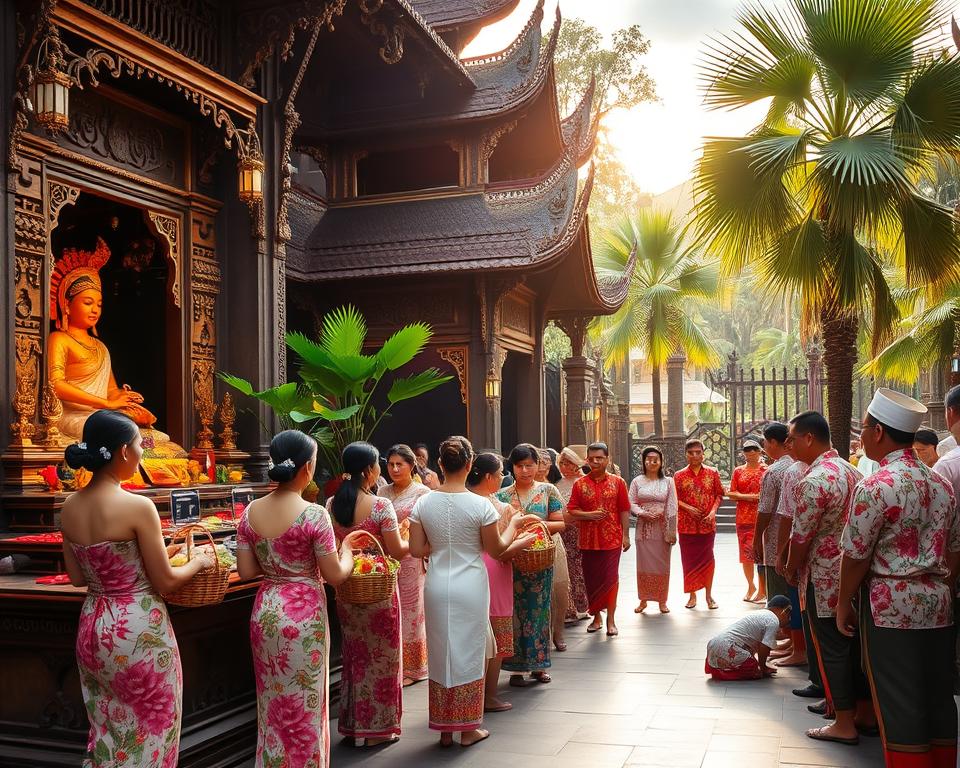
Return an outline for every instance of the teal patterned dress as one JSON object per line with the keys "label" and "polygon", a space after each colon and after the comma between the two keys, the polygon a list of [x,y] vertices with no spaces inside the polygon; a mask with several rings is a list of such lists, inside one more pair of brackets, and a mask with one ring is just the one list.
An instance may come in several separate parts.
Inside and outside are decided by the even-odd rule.
{"label": "teal patterned dress", "polygon": [[[545,669],[551,667],[550,652],[550,605],[553,575],[553,566],[537,573],[522,573],[515,568],[513,573],[514,601],[513,630],[514,640],[514,655],[503,662],[502,667],[506,671],[519,672]],[[532,514],[545,521],[551,513],[563,512],[564,504],[558,488],[548,483],[535,483],[532,489],[522,494],[518,493],[515,484],[502,489],[494,496],[500,501],[508,503],[525,514]]]}

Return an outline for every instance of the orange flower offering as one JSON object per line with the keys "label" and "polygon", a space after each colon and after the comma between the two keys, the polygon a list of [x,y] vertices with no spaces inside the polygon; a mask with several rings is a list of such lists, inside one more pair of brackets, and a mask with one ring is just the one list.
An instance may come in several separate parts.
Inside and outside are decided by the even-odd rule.
{"label": "orange flower offering", "polygon": [[400,563],[392,558],[377,554],[375,555],[361,552],[354,555],[354,562],[353,575],[364,575],[373,573],[378,574],[394,573],[398,571],[400,567]]}

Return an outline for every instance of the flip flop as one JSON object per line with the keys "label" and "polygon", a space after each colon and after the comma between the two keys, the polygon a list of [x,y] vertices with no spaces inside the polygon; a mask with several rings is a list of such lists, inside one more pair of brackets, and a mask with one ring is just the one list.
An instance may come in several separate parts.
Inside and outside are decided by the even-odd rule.
{"label": "flip flop", "polygon": [[489,731],[479,729],[482,735],[475,740],[468,743],[463,743],[461,740],[461,747],[465,748],[470,747],[490,737]]}
{"label": "flip flop", "polygon": [[511,675],[509,679],[509,685],[513,687],[526,687],[532,684],[534,681],[529,681],[525,679],[522,675],[516,674],[518,675]]}
{"label": "flip flop", "polygon": [[806,736],[812,739],[820,741],[837,743],[849,746],[857,746],[859,743],[859,737],[855,737],[849,738],[832,736],[824,733],[825,729],[830,726],[826,726],[821,728],[806,730]]}
{"label": "flip flop", "polygon": [[693,609],[696,608],[697,604],[695,601],[693,603],[689,602],[685,604],[685,608],[689,609]]}
{"label": "flip flop", "polygon": [[554,647],[557,652],[567,652],[567,644],[562,642],[560,643],[554,642]]}
{"label": "flip flop", "polygon": [[591,625],[587,627],[587,633],[594,633],[599,631],[602,629],[602,625],[596,626]]}
{"label": "flip flop", "polygon": [[609,637],[614,637],[618,636],[619,632],[618,628],[613,630],[608,630],[605,634]]}
{"label": "flip flop", "polygon": [[512,709],[512,704],[508,702],[505,702],[498,706],[484,707],[484,713],[491,713],[508,711]]}
{"label": "flip flop", "polygon": [[710,598],[707,602],[707,604],[708,608],[712,610],[716,609],[719,607],[715,600],[711,599]]}
{"label": "flip flop", "polygon": [[552,678],[548,673],[544,672],[538,673],[532,673],[532,680],[538,683],[545,684],[552,682]]}

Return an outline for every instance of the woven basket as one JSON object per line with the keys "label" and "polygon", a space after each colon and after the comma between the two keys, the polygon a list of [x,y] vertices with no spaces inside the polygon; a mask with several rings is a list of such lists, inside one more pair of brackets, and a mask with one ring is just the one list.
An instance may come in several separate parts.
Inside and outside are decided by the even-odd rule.
{"label": "woven basket", "polygon": [[187,545],[187,560],[191,559],[193,546],[192,533],[197,530],[206,537],[215,552],[214,567],[202,569],[182,587],[174,592],[164,596],[167,603],[185,607],[196,607],[220,603],[224,599],[229,579],[229,570],[222,565],[216,555],[214,539],[203,525],[191,524],[174,531],[170,543],[176,543],[178,539],[185,538]]}
{"label": "woven basket", "polygon": [[545,535],[547,544],[546,548],[538,550],[525,549],[515,556],[513,560],[514,568],[523,573],[537,573],[553,566],[556,546],[546,526],[542,521],[538,521],[537,525],[542,528]]}
{"label": "woven basket", "polygon": [[[389,568],[387,573],[351,574],[337,589],[337,599],[347,604],[366,605],[385,601],[393,595],[397,586],[398,571],[389,572]],[[380,555],[390,562],[392,558],[387,557],[378,539],[372,535],[362,532],[372,541]]]}

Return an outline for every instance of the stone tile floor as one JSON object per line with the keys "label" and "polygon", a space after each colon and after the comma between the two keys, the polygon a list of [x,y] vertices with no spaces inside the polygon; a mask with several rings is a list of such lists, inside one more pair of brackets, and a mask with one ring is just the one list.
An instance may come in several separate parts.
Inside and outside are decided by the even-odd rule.
{"label": "stone tile floor", "polygon": [[703,603],[694,611],[685,610],[678,550],[674,552],[670,614],[635,615],[634,559],[632,550],[622,560],[618,623],[621,636],[610,639],[603,632],[587,636],[584,622],[567,629],[568,652],[553,655],[552,684],[517,689],[507,687],[507,675],[501,677],[504,697],[515,705],[512,711],[488,715],[484,723],[492,737],[470,748],[439,748],[437,734],[427,729],[427,685],[423,682],[405,690],[403,735],[398,744],[369,750],[349,746],[337,738],[334,721],[331,765],[401,768],[429,765],[480,768],[617,768],[636,765],[700,768],[793,768],[801,766],[864,768],[883,765],[879,739],[863,739],[857,748],[810,741],[803,730],[825,722],[805,710],[809,701],[793,696],[790,689],[806,684],[804,669],[783,670],[772,680],[717,684],[702,674],[706,640],[732,620],[753,608],[741,601],[744,585],[734,534],[720,534],[717,539],[716,611],[708,611]]}

